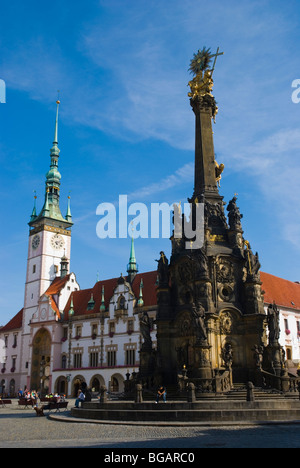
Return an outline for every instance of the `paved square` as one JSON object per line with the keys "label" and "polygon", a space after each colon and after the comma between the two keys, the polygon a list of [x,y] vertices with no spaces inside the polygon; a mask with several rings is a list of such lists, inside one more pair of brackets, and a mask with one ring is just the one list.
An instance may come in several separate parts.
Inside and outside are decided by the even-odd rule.
{"label": "paved square", "polygon": [[[78,447],[105,448],[109,450],[118,448],[175,449],[220,448],[300,448],[300,424],[290,424],[255,426],[225,426],[216,428],[208,427],[176,427],[136,426],[116,425],[75,422],[60,422],[51,420],[46,417],[37,417],[33,409],[22,409],[17,406],[17,401],[13,400],[13,404],[4,408],[0,408],[0,448],[39,448]],[[74,400],[70,400],[70,405],[74,405]]]}

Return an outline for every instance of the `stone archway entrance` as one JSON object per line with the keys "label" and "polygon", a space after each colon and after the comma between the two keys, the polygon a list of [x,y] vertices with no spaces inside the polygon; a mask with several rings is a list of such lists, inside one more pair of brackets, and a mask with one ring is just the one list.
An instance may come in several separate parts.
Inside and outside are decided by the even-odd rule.
{"label": "stone archway entrance", "polygon": [[42,396],[49,392],[50,382],[50,370],[51,348],[51,337],[49,331],[45,329],[40,329],[36,334],[33,340],[32,347],[31,377],[30,384],[31,390],[39,390]]}
{"label": "stone archway entrance", "polygon": [[64,376],[60,376],[57,380],[54,387],[56,392],[61,395],[66,395],[67,393],[67,389],[68,385],[67,384],[67,377]]}
{"label": "stone archway entrance", "polygon": [[97,374],[98,375],[94,375],[90,381],[90,385],[89,386],[92,392],[98,394],[99,394],[100,390],[100,387],[105,385],[105,383],[104,379],[101,375]]}
{"label": "stone archway entrance", "polygon": [[73,379],[71,393],[72,397],[73,397],[77,398],[79,389],[85,391],[87,385],[83,376],[79,375],[78,375]]}

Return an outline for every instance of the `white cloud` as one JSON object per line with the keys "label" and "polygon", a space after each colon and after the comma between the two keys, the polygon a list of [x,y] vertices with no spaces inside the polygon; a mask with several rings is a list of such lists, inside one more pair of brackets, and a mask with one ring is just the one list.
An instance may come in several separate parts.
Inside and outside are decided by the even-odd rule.
{"label": "white cloud", "polygon": [[161,179],[157,182],[150,184],[149,185],[136,190],[128,195],[128,200],[131,200],[137,198],[141,200],[148,197],[153,196],[161,192],[182,184],[188,182],[192,182],[194,174],[194,163],[187,163],[172,174]]}
{"label": "white cloud", "polygon": [[[293,54],[288,48],[288,26],[295,27],[294,22],[284,14],[280,15],[278,9],[270,10],[268,2],[227,3],[215,2],[214,14],[211,16],[211,5],[189,1],[176,3],[172,9],[159,2],[142,2],[129,12],[126,4],[118,1],[118,8],[102,1],[100,13],[95,15],[95,19],[79,29],[75,62],[70,60],[57,41],[51,44],[43,37],[32,38],[15,47],[13,55],[3,52],[7,83],[12,87],[29,93],[32,98],[51,104],[57,89],[61,89],[62,101],[61,113],[67,120],[101,130],[135,142],[144,139],[156,139],[176,148],[192,150],[194,145],[194,118],[187,98],[188,64],[191,54],[204,45],[221,46],[226,54],[220,60],[215,75],[216,99],[221,102],[215,141],[226,159],[236,162],[236,170],[255,176],[256,184],[267,200],[276,200],[284,207],[287,199],[293,209],[298,206],[299,194],[297,175],[299,168],[297,157],[300,146],[300,131],[292,128],[288,105],[283,109],[284,96],[278,64],[279,56],[281,70],[286,70],[287,63],[293,65]],[[134,192],[128,196],[149,197],[187,181],[192,181],[193,164],[186,164],[173,173]],[[86,68],[77,67],[82,59]],[[290,83],[287,98],[290,106]],[[203,17],[210,18],[204,25]],[[287,129],[282,131],[283,120]]]}

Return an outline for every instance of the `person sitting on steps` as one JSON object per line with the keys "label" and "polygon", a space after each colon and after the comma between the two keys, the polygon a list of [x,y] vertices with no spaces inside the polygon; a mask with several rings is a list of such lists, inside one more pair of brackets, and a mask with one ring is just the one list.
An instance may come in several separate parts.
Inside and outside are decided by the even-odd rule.
{"label": "person sitting on steps", "polygon": [[167,397],[166,388],[163,386],[161,386],[158,390],[157,394],[156,403],[158,403],[161,396],[162,398],[163,400],[165,404],[166,402],[166,395]]}

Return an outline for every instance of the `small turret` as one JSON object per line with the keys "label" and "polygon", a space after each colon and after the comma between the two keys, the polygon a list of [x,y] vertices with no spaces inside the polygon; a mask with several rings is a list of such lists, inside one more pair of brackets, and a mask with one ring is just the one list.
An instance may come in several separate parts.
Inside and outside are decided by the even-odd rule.
{"label": "small turret", "polygon": [[61,258],[60,267],[60,274],[61,278],[64,278],[68,273],[68,268],[69,262],[66,256],[65,255]]}
{"label": "small turret", "polygon": [[138,272],[138,266],[136,262],[135,252],[134,245],[134,240],[132,236],[131,242],[131,246],[130,257],[129,262],[127,266],[128,280],[130,284],[132,284],[136,275]]}

